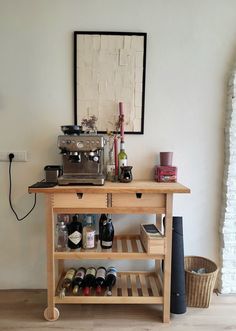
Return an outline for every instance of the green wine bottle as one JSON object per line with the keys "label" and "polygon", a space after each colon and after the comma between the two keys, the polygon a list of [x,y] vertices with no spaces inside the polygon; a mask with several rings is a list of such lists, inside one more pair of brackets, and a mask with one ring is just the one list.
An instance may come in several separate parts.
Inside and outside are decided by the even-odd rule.
{"label": "green wine bottle", "polygon": [[121,141],[120,146],[120,151],[118,155],[118,159],[119,171],[119,176],[121,171],[121,166],[127,166],[128,164],[128,160],[127,155],[125,151],[125,145],[123,141]]}

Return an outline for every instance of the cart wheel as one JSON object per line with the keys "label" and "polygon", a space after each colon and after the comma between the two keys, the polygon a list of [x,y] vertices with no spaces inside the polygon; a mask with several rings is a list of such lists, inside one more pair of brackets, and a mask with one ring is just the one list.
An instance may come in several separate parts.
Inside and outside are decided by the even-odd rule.
{"label": "cart wheel", "polygon": [[48,321],[56,321],[59,317],[60,314],[58,309],[54,307],[54,316],[56,317],[52,318],[49,318],[48,313],[48,306],[44,311],[44,318]]}

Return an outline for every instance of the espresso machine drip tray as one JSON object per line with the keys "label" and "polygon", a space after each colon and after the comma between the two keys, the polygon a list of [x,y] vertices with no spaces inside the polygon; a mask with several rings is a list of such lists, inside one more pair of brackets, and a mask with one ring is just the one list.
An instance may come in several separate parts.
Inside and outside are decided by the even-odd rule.
{"label": "espresso machine drip tray", "polygon": [[69,185],[81,185],[79,184],[88,185],[104,185],[105,181],[105,176],[103,175],[90,176],[88,175],[84,176],[80,175],[63,175],[58,178],[58,185],[64,186]]}

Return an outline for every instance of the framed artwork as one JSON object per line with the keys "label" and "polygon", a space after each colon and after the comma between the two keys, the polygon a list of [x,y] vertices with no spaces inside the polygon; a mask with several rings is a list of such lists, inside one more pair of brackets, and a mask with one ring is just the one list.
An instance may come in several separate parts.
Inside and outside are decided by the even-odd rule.
{"label": "framed artwork", "polygon": [[121,101],[123,103],[126,134],[143,134],[144,130],[145,79],[146,53],[146,41],[147,37],[146,33],[120,32],[114,32],[74,31],[74,124],[79,126],[83,119],[97,118],[96,125],[98,133],[115,132],[119,113],[118,106]]}

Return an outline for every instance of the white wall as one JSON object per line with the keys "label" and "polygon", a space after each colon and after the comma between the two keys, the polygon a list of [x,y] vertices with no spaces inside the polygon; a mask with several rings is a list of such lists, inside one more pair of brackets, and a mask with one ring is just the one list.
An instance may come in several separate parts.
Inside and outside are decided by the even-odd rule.
{"label": "white wall", "polygon": [[[219,246],[218,239],[223,166],[223,135],[227,77],[235,55],[236,37],[236,2],[232,0],[225,1],[207,0],[203,1],[193,0],[166,1],[156,0],[99,0],[92,1],[72,0],[0,0],[0,130],[1,134],[0,151],[27,150],[31,156],[28,163],[13,163],[14,204],[19,214],[23,215],[32,206],[33,196],[27,195],[27,186],[44,177],[43,167],[47,164],[55,164],[61,161],[56,144],[61,125],[73,123],[73,49],[72,36],[74,30],[139,31],[148,32],[145,125],[145,134],[138,136],[127,136],[126,141],[129,163],[134,165],[134,179],[151,179],[153,166],[157,163],[159,152],[169,150],[174,151],[174,162],[179,168],[179,181],[192,189],[192,195],[180,195],[175,198],[174,207],[175,215],[182,215],[184,219],[184,242],[186,255],[201,255],[218,261]],[[39,195],[36,209],[30,217],[20,223],[15,220],[8,203],[8,164],[0,162],[0,241],[1,245],[0,262],[1,267],[0,280],[0,288],[38,288],[45,287],[45,247],[44,206],[43,197]]]}

